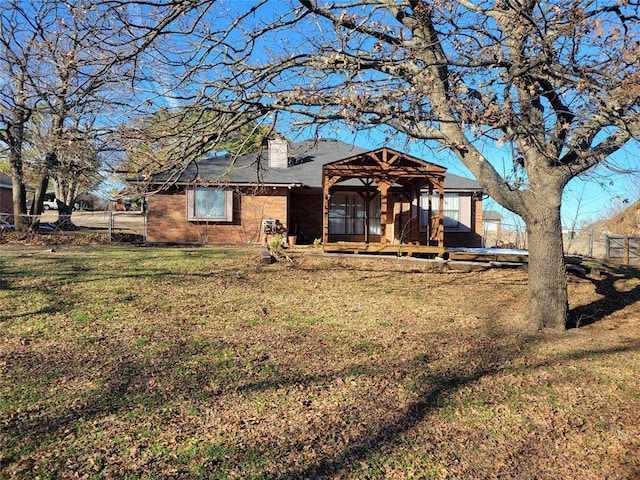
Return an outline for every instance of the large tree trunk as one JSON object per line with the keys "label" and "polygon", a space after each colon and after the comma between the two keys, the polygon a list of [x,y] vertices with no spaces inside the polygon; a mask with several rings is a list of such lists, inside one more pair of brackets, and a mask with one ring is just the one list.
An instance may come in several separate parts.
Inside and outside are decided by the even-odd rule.
{"label": "large tree trunk", "polygon": [[[12,186],[13,220],[15,230],[19,232],[26,232],[30,224],[30,217],[27,216],[26,195],[26,189],[23,176],[24,175],[21,154],[21,147],[17,147],[13,143],[9,150],[9,160],[11,168]],[[21,145],[21,140],[17,145]]]}
{"label": "large tree trunk", "polygon": [[27,120],[27,115],[23,109],[16,107],[12,113],[12,120],[9,127],[5,133],[6,137],[5,142],[9,145],[8,153],[8,157],[11,168],[12,188],[13,218],[15,230],[21,232],[27,231],[30,224],[30,219],[27,215],[26,196],[26,189],[24,181],[24,173],[22,153],[22,148],[24,137],[24,126]]}
{"label": "large tree trunk", "polygon": [[34,199],[31,210],[31,215],[42,215],[43,211],[43,202],[44,202],[48,184],[49,180],[49,176],[46,174],[40,174],[36,185],[36,189],[34,195]]}
{"label": "large tree trunk", "polygon": [[12,163],[12,189],[13,217],[14,227],[16,231],[21,232],[26,231],[29,227],[30,222],[27,216],[26,201],[26,189],[22,177],[22,168]]}
{"label": "large tree trunk", "polygon": [[[44,202],[49,184],[51,171],[58,163],[57,155],[53,152],[45,154],[45,159],[43,165],[40,166],[40,171],[32,208],[32,215],[36,215],[37,220],[31,228],[37,228],[37,225],[40,221],[40,217],[43,212],[43,202]],[[58,214],[60,215],[60,210],[58,210]]]}
{"label": "large tree trunk", "polygon": [[548,328],[562,330],[566,328],[568,309],[568,299],[560,211],[560,201],[556,207],[551,208],[547,205],[543,208],[537,209],[527,220],[527,225],[529,260],[528,281],[529,311],[528,326],[533,330]]}

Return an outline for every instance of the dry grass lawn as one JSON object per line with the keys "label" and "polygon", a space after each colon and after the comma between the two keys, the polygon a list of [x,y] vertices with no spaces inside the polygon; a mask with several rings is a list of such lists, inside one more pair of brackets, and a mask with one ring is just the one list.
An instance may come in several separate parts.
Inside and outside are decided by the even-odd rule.
{"label": "dry grass lawn", "polygon": [[562,333],[529,334],[519,329],[526,313],[526,273],[513,269],[468,273],[434,270],[428,266],[390,260],[315,257],[301,253],[291,262],[259,265],[256,248],[152,249],[154,248],[62,247],[3,248],[0,257],[0,478],[420,479],[629,479],[640,478],[640,279],[634,270],[608,269],[586,276],[569,275],[571,308],[581,327]]}

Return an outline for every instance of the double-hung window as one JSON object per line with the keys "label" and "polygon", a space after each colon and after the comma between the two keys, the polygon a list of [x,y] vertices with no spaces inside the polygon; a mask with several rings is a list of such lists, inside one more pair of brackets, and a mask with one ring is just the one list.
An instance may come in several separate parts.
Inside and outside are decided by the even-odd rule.
{"label": "double-hung window", "polygon": [[[460,227],[460,198],[458,194],[452,193],[445,193],[444,196],[443,210],[444,216],[444,227],[456,229]],[[432,201],[433,209],[435,212],[439,212],[439,197],[434,197]]]}
{"label": "double-hung window", "polygon": [[216,221],[225,222],[232,221],[233,215],[233,191],[215,187],[195,187],[187,190],[187,216],[189,221]]}
{"label": "double-hung window", "polygon": [[[460,196],[456,193],[445,193],[444,196],[443,210],[444,218],[444,227],[447,228],[455,229],[459,228],[461,219],[460,214]],[[421,197],[421,223],[423,228],[427,226],[428,218],[428,193],[423,193]],[[440,197],[436,192],[432,197],[432,214],[438,214],[440,210]]]}

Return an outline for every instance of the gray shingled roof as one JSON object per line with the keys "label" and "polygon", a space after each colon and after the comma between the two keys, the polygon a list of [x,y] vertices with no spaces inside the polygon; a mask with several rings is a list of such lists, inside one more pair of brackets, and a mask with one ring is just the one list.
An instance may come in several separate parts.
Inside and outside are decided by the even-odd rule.
{"label": "gray shingled roof", "polygon": [[486,210],[484,211],[483,212],[483,220],[489,221],[498,220],[502,220],[503,216],[497,211],[493,210]]}
{"label": "gray shingled roof", "polygon": [[[266,185],[300,185],[314,188],[322,186],[322,167],[326,164],[367,152],[368,150],[331,139],[318,139],[289,144],[289,152],[290,166],[286,168],[270,168],[265,153],[245,155],[236,159],[232,168],[228,167],[233,160],[227,155],[211,156],[189,165],[176,182],[180,184],[197,182],[208,183],[224,183],[238,185],[255,184],[259,182]],[[447,173],[445,180],[445,188],[455,190],[481,190],[479,184],[474,180]],[[166,174],[155,175],[153,183],[164,183],[169,178]]]}
{"label": "gray shingled roof", "polygon": [[476,180],[456,175],[450,173],[446,173],[445,182],[445,189],[450,190],[475,190],[479,191],[483,189]]}

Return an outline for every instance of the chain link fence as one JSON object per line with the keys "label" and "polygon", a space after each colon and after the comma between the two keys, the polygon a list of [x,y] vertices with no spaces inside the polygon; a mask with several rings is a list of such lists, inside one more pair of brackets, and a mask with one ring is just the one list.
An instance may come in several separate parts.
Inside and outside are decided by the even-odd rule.
{"label": "chain link fence", "polygon": [[[147,235],[147,217],[145,213],[126,211],[76,211],[69,217],[59,217],[58,212],[50,209],[39,216],[25,216],[31,225],[39,221],[39,234],[43,242],[60,243],[67,241],[72,243],[95,242],[145,243]],[[640,264],[638,253],[639,237],[619,236],[592,229],[568,229],[562,232],[565,253],[600,259],[606,259],[617,263]],[[489,248],[528,249],[526,229],[520,225],[503,225],[498,230],[486,230],[483,235],[483,246]],[[0,242],[25,239],[25,235],[13,231],[14,216],[10,214],[0,214]],[[35,233],[31,232],[29,240],[33,240]]]}
{"label": "chain link fence", "polygon": [[[82,240],[84,236],[98,241],[113,242],[121,242],[142,243],[146,241],[147,223],[146,214],[140,212],[118,211],[99,211],[95,212],[81,211],[74,212],[69,216],[59,216],[57,211],[49,210],[38,216],[25,215],[28,224],[39,224],[38,232],[31,232],[31,234],[49,235],[63,238],[67,237],[71,240]],[[0,214],[0,235],[4,236],[6,240],[16,237],[22,237],[26,235],[14,231],[13,227],[16,216],[9,214]]]}
{"label": "chain link fence", "polygon": [[[593,258],[604,259],[608,259],[607,246],[607,233],[592,229],[565,229],[563,232],[563,242],[565,253],[579,255]],[[503,225],[501,229],[494,231],[484,231],[483,242],[485,247],[490,248],[494,247],[503,248],[521,249],[525,250],[528,248],[526,231],[524,227],[519,225]]]}

